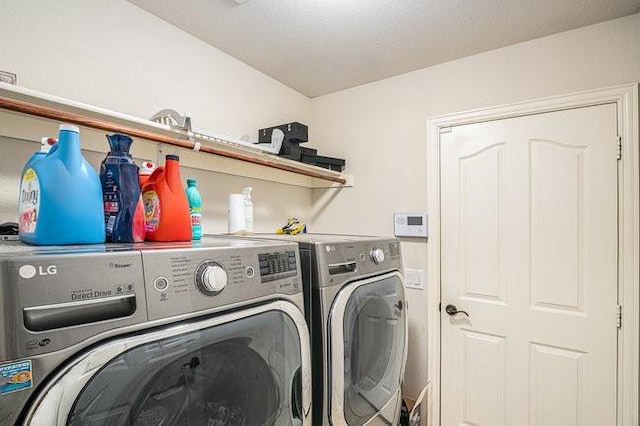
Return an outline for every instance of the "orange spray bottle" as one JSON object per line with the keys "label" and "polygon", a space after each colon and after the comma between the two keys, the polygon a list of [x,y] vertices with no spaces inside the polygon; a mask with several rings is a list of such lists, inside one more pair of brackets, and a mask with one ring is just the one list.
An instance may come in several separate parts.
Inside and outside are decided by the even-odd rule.
{"label": "orange spray bottle", "polygon": [[145,212],[145,241],[192,241],[192,232],[189,205],[180,179],[179,157],[175,155],[166,155],[165,166],[156,168],[142,188],[142,196]]}

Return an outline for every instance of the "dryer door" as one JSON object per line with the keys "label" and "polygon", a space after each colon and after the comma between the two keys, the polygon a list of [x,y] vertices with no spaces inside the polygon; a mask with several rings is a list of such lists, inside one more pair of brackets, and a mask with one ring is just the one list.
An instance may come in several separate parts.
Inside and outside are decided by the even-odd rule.
{"label": "dryer door", "polygon": [[403,375],[407,349],[407,320],[403,284],[400,274],[396,272],[349,284],[337,294],[330,314],[330,331],[331,355],[329,360],[331,375],[329,379],[332,392],[330,412],[333,425],[346,424],[350,426],[357,426],[367,424],[395,424],[399,415],[400,387]]}
{"label": "dryer door", "polygon": [[296,425],[309,424],[305,420],[310,409],[308,335],[303,315],[295,306],[286,302],[275,302],[268,305],[206,320],[104,343],[89,352],[61,372],[44,394],[29,419],[31,425],[49,424],[74,426],[149,425]]}

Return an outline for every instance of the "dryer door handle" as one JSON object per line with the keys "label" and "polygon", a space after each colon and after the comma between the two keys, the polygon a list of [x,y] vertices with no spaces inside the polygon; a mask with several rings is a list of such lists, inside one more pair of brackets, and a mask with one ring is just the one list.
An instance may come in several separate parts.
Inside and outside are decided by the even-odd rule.
{"label": "dryer door handle", "polygon": [[354,261],[349,261],[351,262],[336,263],[328,265],[329,273],[331,275],[341,274],[345,273],[349,273],[357,271],[357,263]]}
{"label": "dryer door handle", "polygon": [[293,418],[303,420],[303,411],[302,390],[303,382],[302,384],[301,370],[299,367],[294,376],[291,385],[291,404],[292,416]]}

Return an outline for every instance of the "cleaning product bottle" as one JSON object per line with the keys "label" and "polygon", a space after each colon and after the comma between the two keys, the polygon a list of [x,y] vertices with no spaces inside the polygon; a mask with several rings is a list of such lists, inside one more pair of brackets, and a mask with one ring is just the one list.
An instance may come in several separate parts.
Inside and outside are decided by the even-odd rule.
{"label": "cleaning product bottle", "polygon": [[202,211],[202,198],[196,186],[196,179],[187,179],[187,184],[186,193],[189,205],[192,230],[192,240],[200,240],[202,235],[201,219]]}
{"label": "cleaning product bottle", "polygon": [[145,211],[145,222],[146,228],[145,241],[192,241],[192,232],[188,201],[180,179],[179,157],[175,155],[166,155],[165,166],[158,167],[152,174],[142,188],[142,195]]}
{"label": "cleaning product bottle", "polygon": [[251,196],[252,187],[245,187],[242,191],[244,198],[244,205],[245,225],[244,230],[248,233],[253,233],[254,231],[253,205],[252,201]]}
{"label": "cleaning product bottle", "polygon": [[78,127],[63,123],[60,127],[58,142],[47,154],[36,160],[30,162],[23,174],[20,191],[19,208],[19,229],[20,239],[27,243],[38,245],[84,244],[103,243],[105,239],[105,232],[101,185],[99,177],[92,167],[83,157],[81,153],[79,131]]}
{"label": "cleaning product bottle", "polygon": [[148,180],[151,174],[152,174],[156,167],[154,163],[150,161],[144,161],[140,167],[139,174],[139,184],[141,188]]}
{"label": "cleaning product bottle", "polygon": [[110,151],[101,163],[100,174],[104,205],[104,216],[107,242],[136,242],[143,241],[145,232],[144,215],[138,178],[138,166],[134,163],[129,151],[133,141],[131,137],[118,133],[106,136],[110,146]]}

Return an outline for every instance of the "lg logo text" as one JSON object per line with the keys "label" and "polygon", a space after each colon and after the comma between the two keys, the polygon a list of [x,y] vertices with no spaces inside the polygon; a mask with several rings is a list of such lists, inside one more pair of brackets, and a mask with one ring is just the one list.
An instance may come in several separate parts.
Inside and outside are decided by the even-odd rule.
{"label": "lg logo text", "polygon": [[22,278],[27,279],[32,278],[37,275],[42,276],[57,275],[57,267],[54,265],[43,266],[41,265],[36,268],[35,266],[31,265],[24,265],[19,268],[19,274]]}

